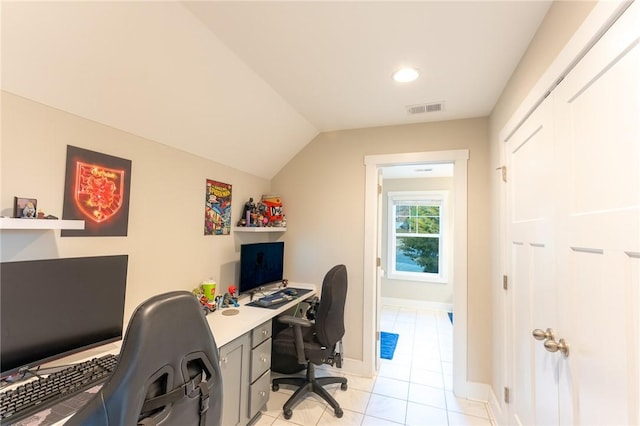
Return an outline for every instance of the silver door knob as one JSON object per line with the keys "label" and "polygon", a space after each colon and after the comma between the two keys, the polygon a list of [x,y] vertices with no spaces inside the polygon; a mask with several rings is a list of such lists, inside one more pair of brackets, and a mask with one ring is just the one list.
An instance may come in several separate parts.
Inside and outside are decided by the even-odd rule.
{"label": "silver door knob", "polygon": [[560,339],[557,343],[555,340],[548,340],[544,342],[544,346],[547,351],[551,352],[555,352],[560,351],[565,357],[569,357],[569,346],[568,342],[564,339]]}
{"label": "silver door knob", "polygon": [[554,331],[550,328],[548,328],[544,331],[540,329],[534,329],[532,332],[533,337],[537,340],[555,340],[555,335]]}

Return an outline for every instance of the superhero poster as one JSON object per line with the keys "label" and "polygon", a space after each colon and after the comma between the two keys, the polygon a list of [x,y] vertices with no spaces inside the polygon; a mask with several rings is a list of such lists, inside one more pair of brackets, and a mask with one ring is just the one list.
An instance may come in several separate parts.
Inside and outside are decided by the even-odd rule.
{"label": "superhero poster", "polygon": [[61,230],[61,236],[127,236],[128,228],[129,198],[131,174],[131,161],[124,159],[68,145],[67,152],[64,200],[62,218],[73,220],[85,220],[85,230]]}
{"label": "superhero poster", "polygon": [[231,213],[231,201],[232,185],[207,179],[206,181],[205,206],[204,235],[230,235]]}

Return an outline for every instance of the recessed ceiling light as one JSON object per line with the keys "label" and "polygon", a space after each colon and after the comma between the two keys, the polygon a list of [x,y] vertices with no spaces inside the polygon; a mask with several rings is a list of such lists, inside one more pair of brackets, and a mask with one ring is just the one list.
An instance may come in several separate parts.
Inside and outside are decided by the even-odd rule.
{"label": "recessed ceiling light", "polygon": [[419,71],[414,68],[405,67],[407,68],[402,68],[397,71],[393,74],[393,79],[397,82],[406,83],[404,82],[409,82],[413,81],[417,79],[419,75]]}

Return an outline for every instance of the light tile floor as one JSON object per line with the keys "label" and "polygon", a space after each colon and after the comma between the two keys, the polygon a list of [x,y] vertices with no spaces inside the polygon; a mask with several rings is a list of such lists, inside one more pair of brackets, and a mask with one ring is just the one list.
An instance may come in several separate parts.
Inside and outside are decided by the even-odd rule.
{"label": "light tile floor", "polygon": [[317,395],[309,395],[293,409],[292,419],[284,420],[281,407],[293,392],[293,387],[281,386],[278,392],[271,392],[269,401],[255,425],[262,426],[300,425],[304,426],[315,425],[321,426],[332,425],[394,426],[403,425],[425,426],[432,425],[459,425],[492,426],[486,404],[455,397],[452,391],[452,327],[446,312],[436,310],[384,305],[382,311],[381,330],[400,334],[393,360],[381,360],[381,366],[376,377],[366,378],[345,374],[334,368],[317,368],[318,375],[342,375],[348,378],[348,391],[341,391],[338,384],[328,388],[340,404],[344,413],[343,418],[336,418],[333,409]]}

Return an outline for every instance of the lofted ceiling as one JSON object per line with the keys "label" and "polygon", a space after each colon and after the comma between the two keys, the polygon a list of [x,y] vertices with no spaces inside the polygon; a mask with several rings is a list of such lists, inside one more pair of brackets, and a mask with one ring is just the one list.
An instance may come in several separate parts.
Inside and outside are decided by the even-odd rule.
{"label": "lofted ceiling", "polygon": [[[488,116],[551,4],[547,1],[241,1],[64,1],[23,2],[2,0],[1,86],[3,90],[269,179],[320,132]],[[413,83],[394,83],[390,74],[403,65],[418,67],[422,76]],[[441,103],[441,111],[407,114],[407,106]]]}

